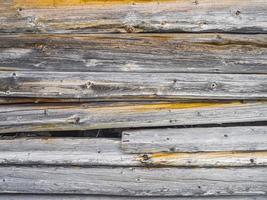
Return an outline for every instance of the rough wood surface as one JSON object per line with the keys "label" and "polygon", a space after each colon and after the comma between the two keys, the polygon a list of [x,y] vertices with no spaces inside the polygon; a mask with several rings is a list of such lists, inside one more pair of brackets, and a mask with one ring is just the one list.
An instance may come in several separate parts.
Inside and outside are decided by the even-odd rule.
{"label": "rough wood surface", "polygon": [[267,195],[267,168],[198,168],[113,168],[88,168],[70,167],[66,168],[62,167],[12,167],[0,167],[0,179],[3,180],[0,186],[1,193],[13,193],[58,194],[84,194],[128,196],[200,196],[243,195]]}
{"label": "rough wood surface", "polygon": [[142,156],[125,154],[120,150],[120,140],[101,138],[47,138],[38,139],[32,138],[19,138],[21,139],[5,140],[0,140],[0,164],[5,165],[29,165],[33,164],[40,165],[38,164],[49,165],[67,165],[90,166],[142,166],[141,157]]}
{"label": "rough wood surface", "polygon": [[26,70],[35,71],[90,72],[183,72],[206,73],[258,73],[267,74],[267,36],[261,34],[253,35],[221,34],[115,34],[71,35],[27,35],[0,35],[0,70],[5,71],[22,71]]}
{"label": "rough wood surface", "polygon": [[267,106],[266,102],[248,103],[232,102],[234,103],[179,103],[145,104],[121,104],[123,103],[113,104],[64,104],[54,105],[56,104],[12,105],[8,106],[4,105],[0,106],[0,133],[16,132],[74,130],[98,129],[109,128],[144,127],[168,126],[181,125],[208,124],[216,124],[242,122],[247,122],[266,121],[267,117]]}
{"label": "rough wood surface", "polygon": [[138,166],[165,167],[169,166],[184,167],[236,167],[267,166],[267,152],[219,152],[215,153],[211,152],[195,153],[167,153],[145,154],[125,154],[120,148],[120,139],[92,138],[15,138],[17,139],[0,140],[0,165],[40,165],[67,166],[71,165],[76,166],[122,166],[127,167]]}
{"label": "rough wood surface", "polygon": [[35,199],[44,200],[266,200],[266,196],[254,196],[248,195],[250,196],[245,196],[215,197],[124,197],[104,196],[84,195],[34,195],[20,194],[22,195],[10,194],[6,195],[0,194],[0,200],[37,200]]}
{"label": "rough wood surface", "polygon": [[166,98],[180,98],[203,99],[267,99],[267,75],[259,74],[260,75],[250,74],[207,74],[185,73],[137,73],[79,72],[0,72],[0,96],[5,97],[26,97],[49,98],[87,98],[91,99],[95,98],[112,99],[116,99],[120,98],[125,100],[138,97],[147,98]]}
{"label": "rough wood surface", "polygon": [[122,132],[122,147],[125,152],[130,153],[144,153],[167,152],[192,152],[215,151],[258,151],[267,150],[267,126],[245,126],[241,127],[226,127],[204,128],[190,128],[154,129],[132,130]]}
{"label": "rough wood surface", "polygon": [[79,1],[59,1],[13,0],[0,0],[2,9],[0,13],[0,32],[21,32],[64,33],[74,33],[125,32],[222,32],[255,33],[266,33],[267,29],[267,21],[266,12],[267,4],[265,0],[227,0],[221,1],[205,0],[189,1],[181,0],[177,1],[173,0],[145,1],[97,1],[93,0]]}

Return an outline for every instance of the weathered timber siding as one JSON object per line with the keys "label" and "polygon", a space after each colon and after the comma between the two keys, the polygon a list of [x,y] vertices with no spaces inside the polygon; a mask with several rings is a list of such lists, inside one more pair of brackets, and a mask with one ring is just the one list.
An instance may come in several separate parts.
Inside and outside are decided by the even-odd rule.
{"label": "weathered timber siding", "polygon": [[174,128],[170,129],[148,129],[131,131],[133,130],[123,132],[122,137],[122,146],[123,150],[129,153],[141,153],[164,152],[184,152],[219,151],[256,151],[267,150],[267,126],[254,126],[237,127],[193,128],[178,129]]}
{"label": "weathered timber siding", "polygon": [[96,33],[103,32],[107,33],[116,32],[227,32],[250,33],[267,33],[267,19],[266,12],[267,4],[265,0],[231,0],[217,1],[209,0],[187,1],[161,1],[118,1],[114,3],[107,1],[86,1],[88,5],[77,2],[69,3],[77,7],[60,7],[69,5],[56,2],[65,2],[63,1],[53,1],[42,3],[42,1],[24,1],[20,0],[16,1],[11,0],[5,1],[1,0],[0,3],[3,8],[0,14],[1,21],[0,26],[0,31],[5,33],[12,32],[31,32],[54,33]]}
{"label": "weathered timber siding", "polygon": [[109,34],[55,35],[18,35],[0,35],[0,70],[5,71],[23,71],[27,70],[34,71],[93,72],[123,72],[127,73],[134,72],[180,72],[203,73],[225,73],[250,74],[248,73],[266,74],[267,70],[267,36],[263,34],[254,35],[218,34]]}
{"label": "weathered timber siding", "polygon": [[[267,112],[267,6],[267,0],[107,0],[0,0],[0,200],[30,200],[34,199],[47,200],[61,199],[100,200],[113,200],[117,199],[138,200],[174,199],[181,200],[260,200],[267,199],[267,140],[266,132]],[[45,131],[71,131],[70,135],[81,134],[73,130],[87,130],[98,129],[100,131],[89,131],[86,136],[96,133],[96,138],[19,137],[25,135],[44,135],[48,133],[29,134],[26,132]],[[101,129],[119,128],[116,137],[125,128],[121,138],[98,138]],[[105,131],[100,137],[113,132]],[[62,132],[49,134],[62,136]]]}
{"label": "weathered timber siding", "polygon": [[0,106],[0,133],[16,132],[39,131],[74,130],[96,129],[111,128],[146,127],[183,125],[204,124],[216,124],[240,122],[249,122],[266,121],[267,117],[267,107],[265,102],[251,103],[247,103],[243,104],[238,102],[233,103],[172,103],[136,105],[134,104],[123,105],[115,104],[102,104],[90,106],[90,104],[74,104],[54,105],[48,104],[5,106]]}
{"label": "weathered timber siding", "polygon": [[1,193],[13,193],[64,194],[97,194],[106,195],[129,196],[200,196],[243,195],[267,195],[267,168],[212,168],[150,168],[84,168],[70,167],[66,168],[62,167],[46,167],[0,167],[0,179],[4,180],[0,185],[0,189]]}

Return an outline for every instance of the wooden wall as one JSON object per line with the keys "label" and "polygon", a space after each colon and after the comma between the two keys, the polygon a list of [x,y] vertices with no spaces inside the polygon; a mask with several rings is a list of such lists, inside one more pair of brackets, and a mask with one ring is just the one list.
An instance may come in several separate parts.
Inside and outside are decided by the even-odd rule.
{"label": "wooden wall", "polygon": [[267,0],[225,0],[221,1],[205,0],[0,0],[0,199],[19,200],[33,199],[48,200],[60,199],[127,200],[155,199],[200,200],[267,200],[267,23]]}

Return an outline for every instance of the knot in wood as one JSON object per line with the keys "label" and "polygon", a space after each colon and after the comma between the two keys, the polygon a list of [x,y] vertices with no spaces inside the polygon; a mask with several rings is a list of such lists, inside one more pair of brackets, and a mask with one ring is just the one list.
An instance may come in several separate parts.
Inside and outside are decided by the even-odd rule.
{"label": "knot in wood", "polygon": [[195,5],[198,5],[199,4],[198,0],[197,0],[193,1],[194,6]]}
{"label": "knot in wood", "polygon": [[241,13],[238,9],[235,14],[236,14],[238,17]]}
{"label": "knot in wood", "polygon": [[14,71],[11,75],[11,79],[13,79],[13,81],[16,81],[17,75]]}
{"label": "knot in wood", "polygon": [[133,33],[135,30],[133,26],[126,26],[125,30],[126,30],[127,33]]}
{"label": "knot in wood", "polygon": [[74,120],[74,121],[77,125],[80,121],[80,117],[75,117]]}
{"label": "knot in wood", "polygon": [[212,90],[216,89],[217,85],[215,82],[210,84],[210,89]]}
{"label": "knot in wood", "polygon": [[176,150],[176,148],[175,147],[171,147],[169,150],[171,151],[169,152],[175,152]]}
{"label": "knot in wood", "polygon": [[93,83],[89,81],[85,83],[85,88],[89,89],[90,88],[93,86]]}
{"label": "knot in wood", "polygon": [[143,161],[145,161],[149,160],[149,156],[147,154],[143,154],[142,157]]}
{"label": "knot in wood", "polygon": [[74,124],[78,124],[80,121],[80,117],[78,116],[74,116],[68,119],[67,120],[68,123]]}

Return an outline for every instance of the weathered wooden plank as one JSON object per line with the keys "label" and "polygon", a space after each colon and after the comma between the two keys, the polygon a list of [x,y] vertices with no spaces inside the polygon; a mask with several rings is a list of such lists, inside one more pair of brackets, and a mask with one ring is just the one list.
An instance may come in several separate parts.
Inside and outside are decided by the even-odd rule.
{"label": "weathered wooden plank", "polygon": [[244,126],[242,127],[226,127],[204,128],[186,128],[178,129],[180,128],[162,129],[152,129],[134,130],[124,131],[122,135],[122,147],[125,152],[132,153],[144,153],[167,152],[192,152],[215,151],[255,151],[267,150],[267,126]]}
{"label": "weathered wooden plank", "polygon": [[215,153],[211,152],[195,153],[169,153],[147,154],[125,154],[120,147],[120,140],[101,138],[20,138],[9,140],[0,140],[0,165],[37,165],[70,166],[123,166],[127,167],[138,166],[166,167],[170,166],[183,167],[236,167],[267,166],[267,152],[219,152]]}
{"label": "weathered wooden plank", "polygon": [[244,196],[232,196],[226,197],[228,196],[220,197],[118,197],[110,196],[80,195],[39,195],[31,194],[33,195],[21,194],[22,195],[16,194],[10,194],[6,195],[4,194],[0,195],[0,200],[37,200],[35,199],[44,200],[266,200],[266,196],[250,196],[252,195]]}
{"label": "weathered wooden plank", "polygon": [[26,97],[49,98],[101,98],[105,99],[119,98],[123,99],[140,98],[150,98],[154,97],[159,98],[180,98],[203,99],[267,99],[267,75],[263,74],[255,75],[249,74],[206,74],[184,73],[137,73],[79,72],[0,72],[0,96],[5,97]]}
{"label": "weathered wooden plank", "polygon": [[84,194],[130,196],[205,196],[238,195],[267,195],[267,168],[188,168],[102,168],[52,167],[0,167],[0,179],[3,180],[0,186],[1,193],[16,193],[61,194]]}
{"label": "weathered wooden plank", "polygon": [[0,148],[0,164],[7,165],[29,165],[33,164],[54,165],[66,165],[89,166],[143,166],[139,155],[134,155],[124,154],[120,149],[120,140],[101,138],[44,138],[40,139],[30,138],[19,138],[21,139],[5,140],[0,140],[1,147]]}
{"label": "weathered wooden plank", "polygon": [[112,32],[228,32],[261,33],[266,33],[267,29],[267,25],[266,10],[267,4],[265,0],[226,0],[222,2],[210,0],[184,1],[166,0],[134,1],[94,1],[96,0],[69,2],[71,1],[60,1],[12,0],[1,0],[1,5],[6,9],[0,14],[1,21],[0,28],[1,32],[21,32],[64,33],[83,33]]}
{"label": "weathered wooden plank", "polygon": [[267,36],[259,34],[255,35],[219,34],[128,34],[110,34],[104,35],[100,34],[78,35],[27,35],[4,35],[0,36],[0,70],[5,71],[21,71],[25,70],[36,71],[91,72],[181,72],[208,73],[258,73],[267,74]]}
{"label": "weathered wooden plank", "polygon": [[88,104],[54,104],[14,105],[9,106],[5,105],[0,106],[0,133],[16,132],[45,131],[72,130],[100,129],[109,128],[144,127],[172,126],[177,125],[210,124],[216,124],[242,122],[249,122],[266,121],[267,117],[267,106],[266,102],[247,103],[233,102],[231,103],[177,103],[137,104],[131,103],[125,104],[121,103],[115,104]]}

